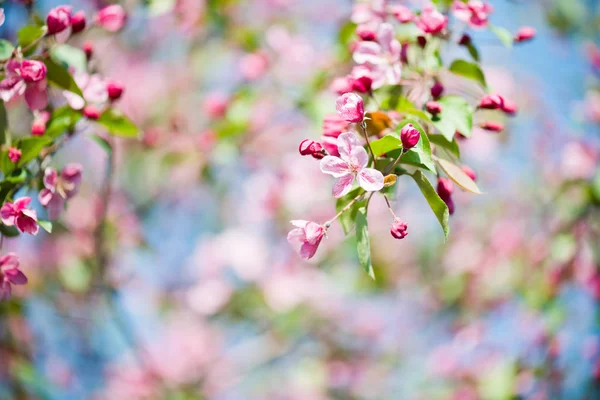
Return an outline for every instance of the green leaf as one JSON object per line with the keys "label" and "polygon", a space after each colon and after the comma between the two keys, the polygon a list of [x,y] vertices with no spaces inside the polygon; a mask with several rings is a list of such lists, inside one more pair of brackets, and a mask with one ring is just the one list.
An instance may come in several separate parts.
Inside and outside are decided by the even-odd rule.
{"label": "green leaf", "polygon": [[495,34],[498,38],[504,45],[505,47],[510,48],[513,46],[513,36],[510,31],[504,28],[496,26],[489,24],[488,26],[491,32]]}
{"label": "green leaf", "polygon": [[47,76],[48,82],[60,88],[71,92],[83,97],[81,90],[77,85],[73,78],[66,68],[58,64],[51,58],[46,58],[44,62],[47,68]]}
{"label": "green leaf", "polygon": [[435,172],[435,166],[431,154],[431,148],[428,136],[422,126],[414,119],[405,119],[396,127],[396,132],[400,132],[403,127],[408,124],[412,124],[415,129],[419,130],[420,134],[420,139],[415,147],[412,148],[401,156],[400,163],[412,165],[421,168],[423,168],[432,172]]}
{"label": "green leaf", "polygon": [[429,115],[425,112],[416,108],[413,103],[409,101],[406,97],[401,95],[402,86],[394,86],[390,91],[390,95],[381,101],[381,108],[385,110],[395,110],[403,114],[407,114],[422,120],[426,122],[431,122]]}
{"label": "green leaf", "polygon": [[460,158],[460,150],[457,141],[453,137],[453,141],[448,141],[445,136],[437,134],[430,134],[429,137],[430,142],[449,151],[458,158]]}
{"label": "green leaf", "polygon": [[[361,201],[357,201],[350,209],[345,212],[341,214],[338,220],[344,231],[346,235],[351,231],[354,226],[357,212],[360,207],[364,206],[365,200]],[[354,189],[344,196],[336,200],[336,213],[338,213],[360,194],[364,192],[364,191],[361,187]]]}
{"label": "green leaf", "polygon": [[357,248],[359,263],[372,279],[375,279],[374,271],[371,262],[370,239],[368,229],[367,211],[365,207],[360,207],[357,212],[356,219],[356,228]]}
{"label": "green leaf", "polygon": [[112,146],[107,140],[98,135],[94,134],[92,134],[89,138],[96,142],[106,153],[110,155],[113,151]]}
{"label": "green leaf", "polygon": [[43,136],[41,137],[27,137],[19,140],[18,147],[22,151],[21,157],[17,164],[17,167],[22,167],[30,161],[36,158],[40,153],[43,148],[52,143],[52,139]]}
{"label": "green leaf", "polygon": [[66,131],[73,128],[80,119],[81,119],[82,115],[80,111],[74,110],[67,105],[54,110],[52,114],[44,135],[44,137],[55,138],[61,135]]}
{"label": "green leaf", "polygon": [[6,111],[5,106],[3,101],[0,101],[0,144],[10,144],[6,142],[9,137],[9,135],[7,135],[8,125],[8,120]]}
{"label": "green leaf", "polygon": [[473,80],[477,82],[485,88],[487,87],[485,76],[479,65],[475,63],[471,63],[464,60],[455,60],[449,68],[449,71],[457,75]]}
{"label": "green leaf", "polygon": [[465,99],[459,96],[451,95],[449,96],[444,96],[438,101],[442,107],[442,112],[433,120],[433,124],[448,141],[452,141],[457,130],[466,137],[470,137],[472,132],[473,109]]}
{"label": "green leaf", "polygon": [[19,45],[24,49],[31,45],[31,47],[22,53],[26,56],[32,54],[35,50],[37,46],[31,44],[42,38],[46,33],[46,28],[43,26],[30,25],[26,25],[17,32],[17,36]]}
{"label": "green leaf", "polygon": [[137,137],[139,131],[136,125],[130,120],[127,117],[113,109],[107,109],[100,117],[97,122],[106,127],[109,133],[114,136],[130,138]]}
{"label": "green leaf", "polygon": [[482,194],[482,193],[476,184],[460,167],[449,161],[441,158],[436,158],[436,161],[451,180],[463,189],[472,193],[477,194]]}
{"label": "green leaf", "polygon": [[386,135],[379,139],[371,142],[371,147],[376,157],[395,150],[398,150],[402,148],[402,143],[400,139],[395,135]]}
{"label": "green leaf", "polygon": [[14,170],[11,174],[5,177],[6,182],[8,182],[12,184],[17,184],[25,181],[27,177],[28,174],[26,169],[19,169],[21,168]]}
{"label": "green leaf", "polygon": [[0,39],[0,61],[4,61],[9,59],[12,55],[14,50],[14,47],[12,43],[6,40],[2,39]]}
{"label": "green leaf", "polygon": [[432,185],[425,175],[421,171],[417,170],[412,176],[419,187],[421,191],[435,215],[443,230],[445,240],[447,240],[449,233],[449,225],[448,221],[449,217],[449,211],[445,202],[441,199]]}
{"label": "green leaf", "polygon": [[474,61],[479,62],[480,60],[480,58],[479,53],[477,48],[473,43],[469,43],[466,47],[470,55],[473,59]]}
{"label": "green leaf", "polygon": [[20,235],[20,233],[18,230],[15,226],[10,226],[10,227],[3,224],[0,224],[0,233],[1,233],[3,237],[16,237]]}
{"label": "green leaf", "polygon": [[47,232],[50,233],[52,233],[52,227],[53,229],[52,223],[51,221],[39,220],[37,222],[39,226]]}
{"label": "green leaf", "polygon": [[85,71],[86,69],[87,62],[85,53],[80,49],[64,44],[53,47],[50,51],[51,57],[60,65],[66,66],[67,68],[71,67],[78,71]]}

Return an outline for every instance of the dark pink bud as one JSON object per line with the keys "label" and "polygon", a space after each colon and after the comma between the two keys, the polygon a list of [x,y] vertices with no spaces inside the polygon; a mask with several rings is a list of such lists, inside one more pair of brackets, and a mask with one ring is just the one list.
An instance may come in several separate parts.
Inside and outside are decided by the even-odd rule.
{"label": "dark pink bud", "polygon": [[348,76],[344,76],[346,77],[339,77],[334,79],[330,86],[330,89],[336,93],[340,95],[350,92],[353,90],[353,84],[352,79]]}
{"label": "dark pink bud", "polygon": [[439,179],[438,177],[437,192],[438,194],[442,200],[446,200],[450,198],[453,192],[453,185],[452,181],[447,178],[440,177]]}
{"label": "dark pink bud", "polygon": [[417,37],[417,41],[418,45],[422,48],[426,48],[425,47],[427,43],[427,40],[425,36],[419,36]]}
{"label": "dark pink bud", "polygon": [[21,64],[20,70],[22,78],[29,83],[42,81],[46,76],[47,72],[47,68],[45,64],[39,61],[33,60],[24,60]]}
{"label": "dark pink bud", "polygon": [[531,27],[526,26],[520,28],[515,35],[514,40],[515,42],[519,43],[523,42],[528,41],[534,38],[536,34],[536,30],[535,29]]}
{"label": "dark pink bud", "polygon": [[68,28],[71,22],[71,17],[72,7],[70,6],[63,5],[52,9],[49,13],[46,21],[48,29],[48,34],[52,35],[63,31]]}
{"label": "dark pink bud", "polygon": [[367,67],[361,66],[357,66],[353,68],[351,75],[352,89],[357,92],[366,93],[371,91],[373,81],[372,72]]}
{"label": "dark pink bud", "polygon": [[457,140],[462,141],[468,138],[465,136],[460,132],[456,130],[454,136]]}
{"label": "dark pink bud", "polygon": [[406,124],[402,129],[400,135],[404,150],[408,150],[414,147],[418,142],[420,138],[420,132],[411,124]]}
{"label": "dark pink bud", "polygon": [[83,109],[83,113],[85,117],[91,120],[95,120],[99,119],[100,115],[100,111],[99,110],[96,106],[92,105],[88,105]]}
{"label": "dark pink bud", "polygon": [[118,100],[122,95],[124,88],[124,87],[120,82],[114,81],[109,81],[106,86],[108,97],[112,100]]}
{"label": "dark pink bud", "polygon": [[405,64],[408,63],[408,54],[409,44],[407,43],[405,43],[401,45],[401,50],[400,59],[401,63]]}
{"label": "dark pink bud", "polygon": [[503,130],[504,130],[504,126],[502,123],[494,121],[486,121],[480,124],[481,128],[491,132],[499,132]]}
{"label": "dark pink bud", "polygon": [[517,107],[515,103],[509,100],[505,99],[504,100],[502,107],[501,107],[503,112],[504,111],[506,114],[513,115],[517,113]]}
{"label": "dark pink bud", "polygon": [[323,146],[318,142],[308,139],[306,139],[301,142],[299,146],[299,150],[300,154],[304,156],[309,155],[316,159],[321,159],[325,156]]}
{"label": "dark pink bud", "polygon": [[389,7],[389,8],[396,20],[401,23],[406,23],[410,22],[414,20],[415,16],[411,10],[407,7],[403,5],[393,5]]}
{"label": "dark pink bud", "polygon": [[426,108],[429,113],[435,116],[435,115],[439,114],[442,110],[442,107],[438,102],[434,101],[430,101],[426,104]]}
{"label": "dark pink bud", "polygon": [[408,233],[406,228],[408,228],[406,223],[397,218],[396,218],[390,230],[391,235],[395,238],[398,239],[402,239],[406,237]]}
{"label": "dark pink bud", "polygon": [[486,109],[494,110],[502,108],[504,104],[504,100],[503,97],[497,94],[486,94],[481,100],[479,104],[479,108]]}
{"label": "dark pink bud", "polygon": [[325,117],[322,125],[323,129],[323,135],[331,137],[336,138],[342,133],[348,129],[349,123],[341,118],[338,114],[330,114]]}
{"label": "dark pink bud", "polygon": [[442,95],[444,91],[444,87],[439,81],[435,81],[434,85],[431,88],[431,94],[434,99],[438,99]]}
{"label": "dark pink bud", "polygon": [[86,19],[85,12],[83,11],[77,11],[71,18],[70,23],[71,21],[71,25],[72,33],[75,34],[81,32],[85,29],[86,25]]}
{"label": "dark pink bud", "polygon": [[14,147],[10,147],[8,151],[8,156],[9,158],[12,163],[17,163],[20,159],[22,154],[21,150],[18,149]]}
{"label": "dark pink bud", "polygon": [[337,139],[333,137],[329,136],[322,136],[321,138],[321,142],[327,154],[338,157],[340,156],[338,149],[337,143]]}
{"label": "dark pink bud", "polygon": [[468,166],[467,165],[463,165],[461,168],[466,175],[470,177],[473,181],[476,181],[476,178],[477,176],[474,170]]}
{"label": "dark pink bud", "polygon": [[360,39],[364,41],[375,41],[377,36],[377,32],[373,29],[367,25],[363,24],[357,26],[356,31],[357,37],[358,35]]}
{"label": "dark pink bud", "polygon": [[46,129],[46,125],[50,118],[50,113],[46,111],[41,111],[38,115],[33,121],[31,131],[32,135],[36,136],[40,136],[44,135]]}
{"label": "dark pink bud", "polygon": [[462,35],[458,43],[460,45],[465,46],[469,46],[471,43],[471,36],[466,33]]}
{"label": "dark pink bud", "polygon": [[87,41],[83,44],[82,49],[86,56],[87,60],[90,60],[93,55],[94,49],[93,43],[89,41]]}

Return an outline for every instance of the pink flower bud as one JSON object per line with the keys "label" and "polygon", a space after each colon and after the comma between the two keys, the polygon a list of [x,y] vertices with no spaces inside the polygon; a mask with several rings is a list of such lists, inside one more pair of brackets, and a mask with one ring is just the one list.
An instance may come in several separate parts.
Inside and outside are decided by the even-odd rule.
{"label": "pink flower bud", "polygon": [[91,120],[95,120],[99,119],[100,115],[100,111],[99,110],[96,106],[92,105],[88,105],[83,109],[83,113],[85,117]]}
{"label": "pink flower bud", "polygon": [[364,41],[375,41],[377,36],[377,32],[369,26],[364,24],[360,25],[358,25],[356,29],[356,33],[359,38]]}
{"label": "pink flower bud", "polygon": [[515,42],[519,43],[523,42],[528,41],[534,38],[536,34],[536,30],[535,29],[531,27],[526,26],[520,28],[515,35],[514,40]]}
{"label": "pink flower bud", "polygon": [[421,48],[425,48],[427,44],[427,38],[424,36],[421,35],[417,37],[417,43]]}
{"label": "pink flower bud", "polygon": [[98,12],[95,17],[95,24],[111,32],[116,32],[123,28],[125,24],[127,16],[125,10],[119,5],[110,5],[105,7]]}
{"label": "pink flower bud", "polygon": [[405,23],[412,22],[415,18],[413,12],[407,7],[403,5],[393,5],[389,7],[389,8],[396,20],[401,23]]}
{"label": "pink flower bud", "polygon": [[408,150],[414,147],[418,142],[420,138],[420,132],[411,124],[406,124],[401,130],[400,135],[404,150]]}
{"label": "pink flower bud", "polygon": [[464,33],[459,40],[458,44],[462,46],[469,46],[471,43],[472,42],[470,34]]}
{"label": "pink flower bud", "polygon": [[209,93],[206,97],[203,103],[204,108],[206,112],[211,119],[215,119],[222,118],[226,113],[228,109],[229,105],[229,98],[225,94],[221,93]]}
{"label": "pink flower bud", "polygon": [[124,88],[124,87],[120,82],[114,81],[109,81],[106,86],[107,93],[109,98],[114,101],[119,99],[122,95]]}
{"label": "pink flower bud", "polygon": [[71,22],[71,18],[72,6],[63,5],[55,8],[51,9],[47,17],[46,21],[48,29],[48,34],[52,35],[63,31],[68,28]]}
{"label": "pink flower bud", "polygon": [[500,109],[504,106],[504,101],[503,97],[497,94],[486,94],[481,100],[478,107],[484,109],[488,109],[493,110]]}
{"label": "pink flower bud", "polygon": [[334,79],[330,86],[330,89],[334,92],[340,95],[350,92],[353,90],[353,84],[352,79],[349,78],[351,77],[339,77]]}
{"label": "pink flower bud", "polygon": [[438,114],[442,111],[442,107],[439,102],[433,101],[429,101],[428,103],[427,101],[426,107],[427,111],[434,116]]}
{"label": "pink flower bud", "polygon": [[503,104],[501,108],[506,114],[511,115],[515,115],[517,112],[517,107],[515,103],[509,100],[505,99],[504,100]]}
{"label": "pink flower bud", "polygon": [[50,113],[46,111],[43,111],[39,113],[39,114],[34,120],[32,124],[31,133],[35,136],[40,136],[44,135],[46,129],[46,125],[50,118]]}
{"label": "pink flower bud", "polygon": [[416,26],[424,32],[435,35],[444,31],[447,25],[448,21],[447,17],[441,13],[432,5],[426,5],[420,15],[416,19]]}
{"label": "pink flower bud", "polygon": [[371,91],[373,81],[372,72],[367,67],[361,66],[355,66],[352,71],[351,75],[352,87],[353,90],[362,93],[367,93]]}
{"label": "pink flower bud", "polygon": [[430,91],[432,96],[434,99],[438,99],[442,95],[444,91],[444,87],[440,82],[436,80]]}
{"label": "pink flower bud", "polygon": [[89,41],[87,41],[83,44],[82,49],[84,52],[88,61],[90,60],[93,55],[94,49],[93,43]]}
{"label": "pink flower bud", "polygon": [[309,139],[305,139],[300,143],[299,148],[299,153],[303,156],[309,155],[316,159],[322,159],[325,155],[323,146],[318,142]]}
{"label": "pink flower bud", "polygon": [[10,147],[8,151],[8,156],[9,158],[12,163],[17,163],[20,159],[22,154],[21,150],[18,149],[14,147]]}
{"label": "pink flower bud", "polygon": [[38,82],[42,80],[46,77],[47,69],[45,64],[39,61],[33,60],[24,60],[21,64],[20,69],[21,75],[24,80],[29,83]]}
{"label": "pink flower bud", "polygon": [[453,192],[453,185],[452,181],[447,178],[440,177],[438,179],[437,192],[440,197],[442,200],[446,200],[450,198]]}
{"label": "pink flower bud", "polygon": [[81,10],[81,11],[76,12],[71,18],[70,23],[71,21],[71,25],[72,33],[75,34],[81,32],[86,28],[86,17],[85,12]]}
{"label": "pink flower bud", "polygon": [[336,138],[342,133],[348,129],[349,123],[343,119],[337,114],[330,114],[325,116],[322,124],[323,130],[323,135],[331,137]]}
{"label": "pink flower bud", "polygon": [[477,176],[474,170],[468,166],[467,165],[463,165],[461,168],[466,175],[470,177],[473,181],[476,181]]}
{"label": "pink flower bud", "polygon": [[397,218],[396,218],[390,230],[390,232],[393,237],[397,239],[401,239],[405,238],[408,234],[407,229],[408,227],[406,223]]}
{"label": "pink flower bud", "polygon": [[481,128],[491,132],[500,132],[504,130],[504,124],[494,121],[486,121],[480,124]]}
{"label": "pink flower bud", "polygon": [[343,119],[349,122],[361,122],[364,118],[364,104],[362,98],[358,95],[354,93],[346,93],[337,98],[336,104],[336,109],[337,111]]}

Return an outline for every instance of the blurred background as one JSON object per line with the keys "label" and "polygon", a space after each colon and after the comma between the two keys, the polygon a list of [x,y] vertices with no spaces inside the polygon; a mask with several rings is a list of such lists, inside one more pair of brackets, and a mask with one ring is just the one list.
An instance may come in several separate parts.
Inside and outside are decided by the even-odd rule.
{"label": "blurred background", "polygon": [[[458,192],[449,241],[445,244],[434,217],[411,181],[399,180],[395,210],[410,226],[410,235],[400,242],[391,238],[384,199],[374,198],[370,216],[375,282],[357,264],[354,237],[346,238],[336,223],[313,260],[304,262],[285,241],[290,219],[327,220],[335,213],[329,178],[321,173],[316,161],[298,156],[299,141],[320,136],[323,116],[335,112],[335,94],[328,86],[351,68],[348,46],[354,35],[350,0],[133,0],[121,2],[130,15],[126,28],[115,36],[93,31],[71,42],[74,47],[93,40],[99,71],[126,84],[120,106],[144,131],[140,141],[116,141],[111,159],[85,136],[78,136],[57,154],[58,163],[79,162],[84,166],[84,183],[53,233],[8,240],[3,246],[19,253],[30,283],[16,289],[10,301],[0,303],[0,399],[282,399],[600,399],[600,217],[600,96],[599,3],[594,0],[493,0],[492,23],[514,31],[526,24],[538,32],[533,42],[508,50],[489,32],[473,32],[491,89],[516,101],[520,112],[500,135],[475,128],[473,138],[462,143],[463,160],[476,170],[483,197]],[[0,29],[2,37],[12,38],[28,15],[22,2],[4,1],[6,22]],[[36,1],[32,6],[43,15],[61,3],[92,13],[106,1]]]}

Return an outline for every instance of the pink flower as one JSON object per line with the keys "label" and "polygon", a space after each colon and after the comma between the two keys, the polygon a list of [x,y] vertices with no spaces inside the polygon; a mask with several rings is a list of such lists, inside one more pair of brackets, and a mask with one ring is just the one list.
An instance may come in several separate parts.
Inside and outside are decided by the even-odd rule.
{"label": "pink flower", "polygon": [[73,34],[75,34],[81,32],[85,29],[86,25],[86,17],[85,12],[81,10],[81,11],[76,12],[71,18],[71,29]]}
{"label": "pink flower", "polygon": [[482,28],[488,25],[488,17],[493,11],[493,7],[489,4],[480,0],[469,0],[467,4],[459,0],[455,0],[452,6],[453,14],[460,20],[469,23],[470,26],[474,28]]}
{"label": "pink flower", "polygon": [[352,86],[353,90],[362,93],[367,93],[371,91],[373,80],[373,75],[371,70],[364,66],[360,65],[354,67],[350,75],[350,78],[352,82]]}
{"label": "pink flower", "polygon": [[82,166],[79,164],[67,164],[59,174],[54,168],[46,168],[43,181],[45,188],[40,191],[39,196],[39,200],[42,205],[47,208],[48,215],[50,219],[56,219],[64,207],[65,202],[77,194],[81,182],[82,174]]}
{"label": "pink flower", "polygon": [[0,8],[0,26],[2,26],[4,24],[5,20],[5,16],[4,9],[2,8]]}
{"label": "pink flower", "polygon": [[420,132],[411,124],[406,124],[402,129],[400,135],[404,150],[408,150],[414,147],[418,142],[420,138]]}
{"label": "pink flower", "polygon": [[111,32],[116,32],[120,30],[125,24],[127,16],[125,10],[119,5],[110,5],[105,7],[98,12],[95,17],[95,23],[99,26]]}
{"label": "pink flower", "polygon": [[38,234],[39,228],[37,224],[37,216],[36,211],[27,208],[31,201],[31,197],[23,197],[18,199],[14,203],[6,202],[0,209],[0,216],[3,223],[7,226],[16,226],[20,232],[28,233],[34,235]]}
{"label": "pink flower", "polygon": [[478,107],[483,109],[487,109],[494,110],[503,108],[504,104],[504,100],[503,97],[497,94],[486,94],[480,101]]}
{"label": "pink flower", "polygon": [[415,17],[412,11],[407,7],[403,5],[392,5],[394,6],[390,6],[390,10],[398,22],[403,23],[407,23],[413,21]]}
{"label": "pink flower", "polygon": [[345,121],[352,122],[361,122],[364,118],[364,104],[362,98],[358,95],[354,93],[345,93],[339,97],[336,101],[336,109],[339,114]]}
{"label": "pink flower", "polygon": [[323,135],[331,137],[336,138],[349,127],[349,123],[343,119],[337,114],[330,114],[325,116],[322,124],[323,130]]}
{"label": "pink flower", "polygon": [[325,156],[323,147],[320,143],[310,139],[305,139],[300,143],[299,148],[299,153],[303,156],[310,155],[316,159],[321,159]]}
{"label": "pink flower", "polygon": [[10,147],[8,151],[8,156],[11,162],[13,163],[17,163],[20,159],[22,155],[22,151],[14,147]]}
{"label": "pink flower", "polygon": [[395,238],[398,239],[402,239],[406,237],[408,233],[406,228],[408,228],[406,223],[397,218],[396,218],[390,230],[390,234]]}
{"label": "pink flower", "polygon": [[376,40],[377,32],[370,25],[364,24],[360,24],[362,25],[358,25],[356,29],[356,33],[359,38],[364,41],[372,41]]}
{"label": "pink flower", "polygon": [[62,5],[55,8],[51,9],[48,14],[46,22],[48,29],[48,34],[53,35],[61,32],[65,30],[70,26],[71,22],[71,18],[72,6]]}
{"label": "pink flower", "polygon": [[24,95],[28,107],[33,110],[39,110],[45,108],[48,102],[48,97],[46,91],[47,83],[45,79],[46,75],[46,66],[41,62],[33,60],[25,60],[21,62],[12,58],[6,65],[6,76],[0,83],[0,97],[3,101],[8,102],[13,98],[19,96]]}
{"label": "pink flower", "polygon": [[322,172],[333,176],[337,179],[333,187],[333,195],[337,198],[341,197],[348,193],[352,188],[355,178],[358,182],[359,186],[368,191],[378,191],[383,188],[384,182],[384,178],[381,172],[372,168],[366,168],[369,158],[365,149],[361,146],[356,137],[353,133],[348,132],[340,135],[337,140],[337,148],[340,156],[326,156],[321,160],[320,167]]}
{"label": "pink flower", "polygon": [[519,29],[515,35],[514,40],[515,42],[519,43],[523,42],[528,41],[534,38],[536,34],[536,30],[532,27],[524,26]]}
{"label": "pink flower", "polygon": [[244,79],[252,81],[258,79],[264,75],[267,71],[269,66],[269,61],[268,56],[266,53],[258,51],[259,52],[251,53],[247,54],[242,57],[239,63],[239,70]]}
{"label": "pink flower", "polygon": [[19,262],[15,253],[8,253],[0,258],[0,301],[8,299],[11,295],[12,290],[11,285],[23,285],[27,283],[27,278],[23,272],[19,268]]}
{"label": "pink flower", "polygon": [[356,63],[363,65],[372,71],[371,79],[373,80],[372,87],[376,89],[386,84],[394,85],[399,83],[401,76],[401,64],[400,59],[402,47],[398,40],[395,37],[393,26],[387,23],[382,23],[379,28],[377,35],[377,42],[369,41],[363,41],[359,43],[353,53],[353,58]]}
{"label": "pink flower", "polygon": [[329,136],[322,136],[321,139],[321,143],[328,154],[334,156],[338,156],[340,155],[338,151],[337,144],[337,137]]}
{"label": "pink flower", "polygon": [[81,110],[85,107],[86,103],[91,103],[97,105],[102,105],[107,102],[109,97],[107,84],[104,78],[98,74],[89,75],[85,72],[76,72],[73,77],[78,86],[82,90],[83,97],[69,91],[63,91],[62,93],[70,107],[75,110]]}
{"label": "pink flower", "polygon": [[504,124],[494,121],[486,121],[481,123],[480,122],[480,127],[485,130],[492,132],[500,132],[504,130]]}
{"label": "pink flower", "polygon": [[206,112],[211,119],[218,119],[223,117],[226,113],[228,109],[230,102],[228,96],[223,93],[217,92],[212,93],[208,93],[204,100],[203,106]]}
{"label": "pink flower", "polygon": [[433,86],[431,87],[430,92],[432,96],[434,99],[438,99],[443,93],[445,88],[444,87],[440,82],[436,80]]}
{"label": "pink flower", "polygon": [[50,113],[46,111],[41,111],[35,118],[32,124],[31,133],[35,136],[40,136],[44,135],[46,129],[46,125],[50,118]]}
{"label": "pink flower", "polygon": [[452,215],[455,209],[452,197],[453,189],[453,183],[447,178],[442,177],[438,179],[437,193],[441,199],[445,202],[448,207],[450,216]]}
{"label": "pink flower", "polygon": [[338,77],[333,80],[330,86],[330,90],[340,95],[353,91],[353,83],[351,78],[347,76],[343,77]]}
{"label": "pink flower", "polygon": [[301,245],[299,253],[301,257],[308,260],[314,256],[325,233],[325,228],[317,223],[303,220],[292,220],[291,223],[298,228],[293,229],[288,233],[287,238],[288,242],[292,244],[300,241]]}
{"label": "pink flower", "polygon": [[466,165],[462,165],[461,169],[462,169],[464,173],[468,176],[474,181],[476,181],[477,176],[475,171],[470,167]]}
{"label": "pink flower", "polygon": [[124,89],[124,88],[123,84],[117,81],[110,81],[106,84],[106,88],[109,99],[113,101],[117,100],[122,96]]}
{"label": "pink flower", "polygon": [[436,101],[430,101],[426,103],[426,110],[431,114],[434,116],[440,113],[442,110],[443,109],[440,103]]}
{"label": "pink flower", "polygon": [[416,20],[416,24],[419,29],[426,33],[432,34],[436,34],[440,33],[445,30],[448,21],[446,16],[439,12],[432,4],[424,6],[423,10],[419,16]]}

